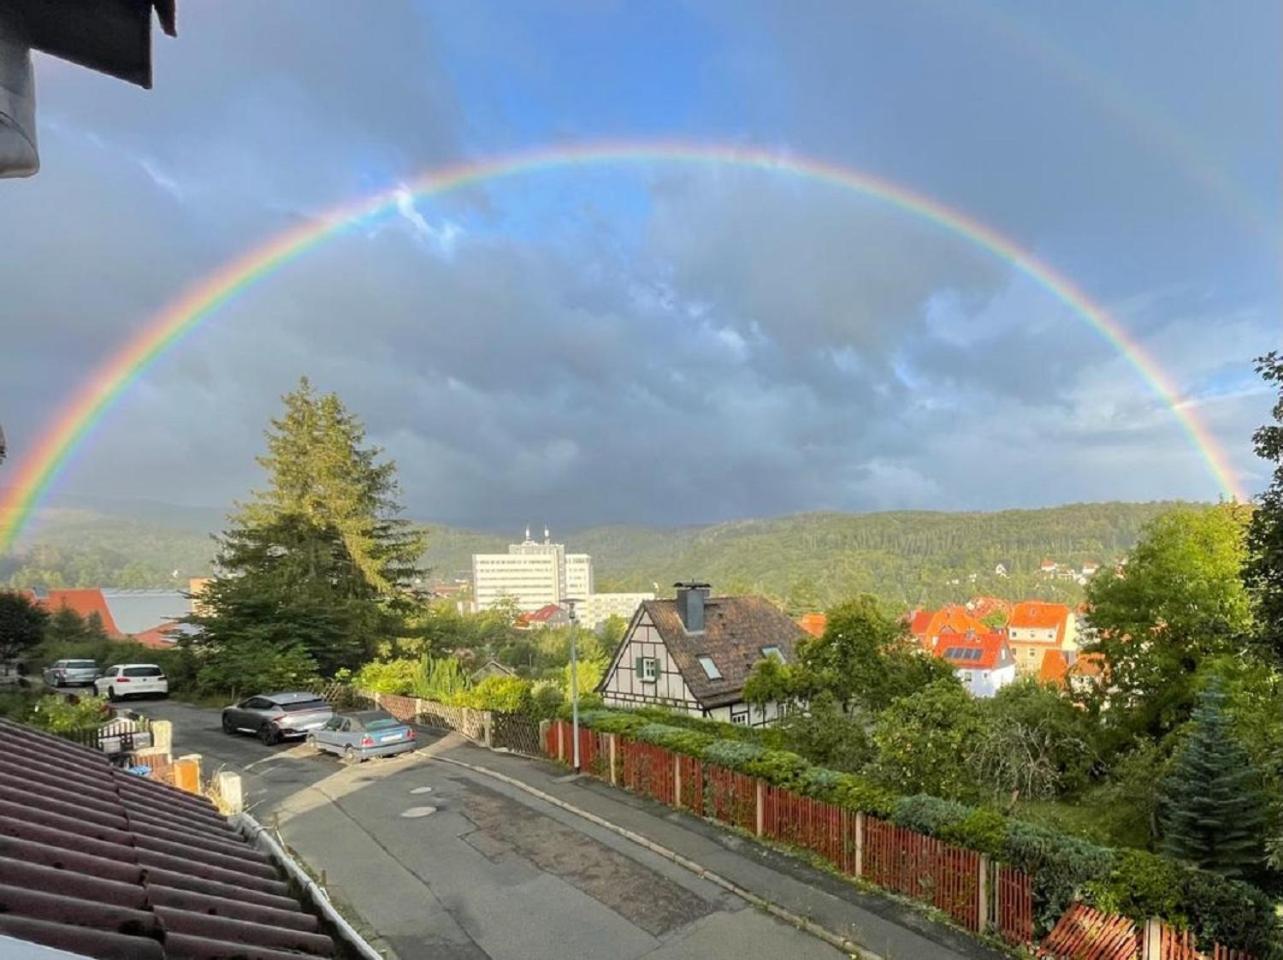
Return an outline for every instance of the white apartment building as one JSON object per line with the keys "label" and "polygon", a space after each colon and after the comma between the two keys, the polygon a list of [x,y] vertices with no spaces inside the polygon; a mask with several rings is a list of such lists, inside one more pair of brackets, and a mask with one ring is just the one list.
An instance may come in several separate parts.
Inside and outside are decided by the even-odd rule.
{"label": "white apartment building", "polygon": [[630,622],[637,609],[644,601],[653,600],[655,595],[651,592],[643,593],[589,593],[576,607],[576,614],[579,624],[586,629],[596,629],[612,616],[618,616]]}
{"label": "white apartment building", "polygon": [[474,554],[472,563],[474,607],[477,611],[488,610],[504,599],[513,599],[521,612],[534,612],[549,604],[560,604],[567,598],[581,599],[592,594],[594,583],[591,556],[586,554],[567,554],[564,544],[551,542],[549,531],[545,528],[543,542],[533,541],[528,527],[523,542],[509,545],[506,554]]}
{"label": "white apartment building", "polygon": [[586,554],[565,554],[565,598],[583,599],[594,593],[594,578],[591,555]]}

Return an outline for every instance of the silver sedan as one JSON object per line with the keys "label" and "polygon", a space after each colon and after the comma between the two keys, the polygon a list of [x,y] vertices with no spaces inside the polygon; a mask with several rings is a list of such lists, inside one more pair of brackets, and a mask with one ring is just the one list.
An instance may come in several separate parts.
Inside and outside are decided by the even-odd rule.
{"label": "silver sedan", "polygon": [[383,710],[366,710],[335,716],[323,726],[308,735],[307,742],[320,752],[330,752],[339,755],[348,763],[356,763],[371,757],[395,755],[413,750],[417,747],[414,729]]}

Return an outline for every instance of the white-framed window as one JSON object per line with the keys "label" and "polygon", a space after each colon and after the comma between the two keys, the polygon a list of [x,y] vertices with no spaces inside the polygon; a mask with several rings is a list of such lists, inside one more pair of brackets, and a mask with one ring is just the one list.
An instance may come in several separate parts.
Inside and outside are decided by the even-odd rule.
{"label": "white-framed window", "polygon": [[737,725],[749,725],[749,714],[746,708],[743,712],[737,713],[733,711],[730,716],[731,723]]}
{"label": "white-framed window", "polygon": [[714,680],[722,679],[723,675],[711,657],[705,656],[699,656],[697,659],[709,679]]}

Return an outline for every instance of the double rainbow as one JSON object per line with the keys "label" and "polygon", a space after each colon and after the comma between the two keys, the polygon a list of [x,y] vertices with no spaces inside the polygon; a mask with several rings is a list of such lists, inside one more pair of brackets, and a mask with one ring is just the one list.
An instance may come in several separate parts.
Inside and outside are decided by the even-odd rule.
{"label": "double rainbow", "polygon": [[60,476],[66,471],[75,451],[125,392],[189,333],[235,297],[333,237],[362,226],[396,209],[406,196],[423,197],[499,179],[551,169],[618,164],[684,163],[689,165],[728,166],[789,174],[867,195],[968,240],[1030,278],[1096,330],[1130,364],[1169,407],[1226,497],[1247,500],[1220,446],[1159,365],[1121,325],[1068,278],[991,227],[932,198],[882,178],[822,160],[777,154],[762,149],[680,142],[642,142],[602,142],[536,149],[427,171],[407,184],[344,204],[311,221],[281,233],[200,280],[143,326],[142,330],[98,368],[42,432],[38,444],[21,456],[15,480],[0,497],[0,554],[11,547]]}

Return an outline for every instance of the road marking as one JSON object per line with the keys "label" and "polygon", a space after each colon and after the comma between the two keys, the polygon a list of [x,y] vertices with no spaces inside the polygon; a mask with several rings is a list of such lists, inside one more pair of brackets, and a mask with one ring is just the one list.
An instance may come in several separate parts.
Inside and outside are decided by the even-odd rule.
{"label": "road marking", "polygon": [[429,806],[418,806],[409,808],[400,814],[401,817],[409,819],[426,817],[436,812],[438,807],[427,805]]}

